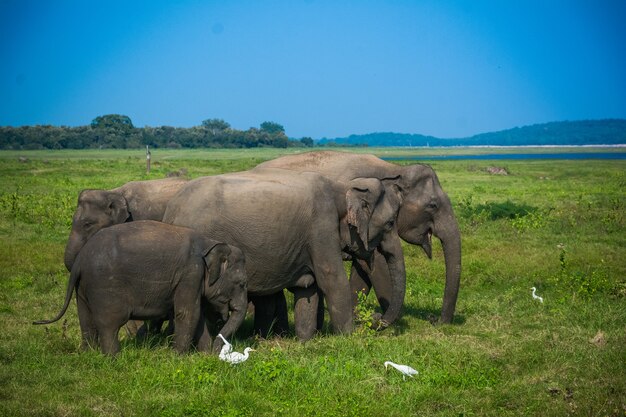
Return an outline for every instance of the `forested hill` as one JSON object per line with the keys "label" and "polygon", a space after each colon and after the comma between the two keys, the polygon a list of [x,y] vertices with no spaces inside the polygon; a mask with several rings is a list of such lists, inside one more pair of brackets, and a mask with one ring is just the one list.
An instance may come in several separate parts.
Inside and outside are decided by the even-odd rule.
{"label": "forested hill", "polygon": [[626,119],[606,119],[602,120],[568,121],[554,122],[514,128],[502,131],[479,134],[466,138],[446,139],[416,134],[382,133],[373,133],[361,135],[352,135],[348,137],[331,139],[323,139],[316,142],[321,145],[356,145],[379,146],[517,146],[540,145],[605,145],[626,144]]}

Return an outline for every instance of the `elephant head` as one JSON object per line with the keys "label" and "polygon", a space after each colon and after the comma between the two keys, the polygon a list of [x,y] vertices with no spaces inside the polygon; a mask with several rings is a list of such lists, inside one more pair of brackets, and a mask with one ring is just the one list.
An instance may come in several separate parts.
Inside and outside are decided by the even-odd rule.
{"label": "elephant head", "polygon": [[399,236],[409,243],[421,246],[428,257],[432,258],[432,251],[431,240],[433,235],[441,240],[446,266],[446,279],[441,318],[441,322],[450,323],[453,318],[460,284],[461,266],[461,238],[458,224],[448,197],[443,191],[436,174],[428,165],[411,165],[402,169],[400,185],[403,195],[403,201],[398,214],[397,226]]}
{"label": "elephant head", "polygon": [[[219,332],[228,339],[240,326],[243,322],[247,311],[248,300],[247,295],[247,276],[245,270],[245,258],[242,251],[236,247],[222,243],[210,244],[202,251],[206,269],[206,278],[204,282],[203,294],[209,305],[210,315],[216,316],[225,323]],[[218,337],[212,345],[217,352],[221,348],[222,342]]]}
{"label": "elephant head", "polygon": [[[358,239],[352,237],[351,244],[344,248],[344,252],[352,255],[353,261],[358,262],[363,259],[371,270],[372,258],[376,253],[376,248],[384,256],[389,274],[389,283],[393,289],[390,295],[389,304],[379,324],[382,328],[399,318],[405,294],[406,282],[406,271],[396,224],[398,213],[403,200],[398,183],[399,177],[380,179],[373,178],[358,178],[350,181],[346,196],[347,210],[346,221],[350,227],[351,236],[357,235]],[[354,245],[355,239],[358,244]]]}
{"label": "elephant head", "polygon": [[[385,235],[393,229],[402,200],[398,186],[390,181],[386,186],[383,181],[373,178],[357,178],[349,182],[346,194],[346,221],[352,232],[351,244],[348,249],[349,253],[359,256],[358,251],[362,258],[372,254]],[[354,245],[358,243],[358,250]]]}
{"label": "elephant head", "polygon": [[77,207],[72,219],[72,227],[67,245],[65,251],[64,260],[66,268],[70,271],[78,253],[90,237],[103,228],[122,223],[126,221],[130,215],[126,199],[119,193],[113,191],[101,190],[83,190],[79,195]]}

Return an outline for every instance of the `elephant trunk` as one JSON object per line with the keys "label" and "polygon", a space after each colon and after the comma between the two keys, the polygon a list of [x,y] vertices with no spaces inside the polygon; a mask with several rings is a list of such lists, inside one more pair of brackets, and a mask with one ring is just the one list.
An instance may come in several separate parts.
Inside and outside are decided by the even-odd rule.
{"label": "elephant trunk", "polygon": [[[231,312],[229,317],[226,323],[219,332],[224,338],[228,339],[236,332],[243,322],[245,318],[247,311],[248,300],[245,290],[241,295],[234,300],[230,301],[229,305]],[[217,343],[221,347],[222,343]]]}
{"label": "elephant trunk", "polygon": [[446,225],[442,228],[436,228],[440,230],[435,230],[435,235],[441,240],[444,255],[446,270],[446,280],[443,299],[442,311],[440,319],[440,323],[451,323],[453,319],[460,285],[461,267],[461,239],[458,224],[454,216],[451,212],[440,224]]}

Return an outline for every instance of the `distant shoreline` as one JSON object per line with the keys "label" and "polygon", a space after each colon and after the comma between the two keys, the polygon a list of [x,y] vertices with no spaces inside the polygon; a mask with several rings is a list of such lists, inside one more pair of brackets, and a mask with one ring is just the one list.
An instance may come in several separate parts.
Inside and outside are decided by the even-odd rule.
{"label": "distant shoreline", "polygon": [[426,155],[382,156],[381,159],[388,161],[400,161],[404,160],[415,161],[427,161],[431,160],[435,161],[454,160],[590,160],[594,159],[607,160],[626,160],[626,152],[554,152],[552,153],[467,153],[440,155]]}
{"label": "distant shoreline", "polygon": [[409,146],[396,146],[394,147],[409,148],[440,148],[444,149],[449,148],[502,148],[506,149],[515,148],[626,148],[626,144],[611,144],[601,145],[591,144],[589,145],[468,145],[464,146],[462,145],[440,146],[417,146],[413,147]]}

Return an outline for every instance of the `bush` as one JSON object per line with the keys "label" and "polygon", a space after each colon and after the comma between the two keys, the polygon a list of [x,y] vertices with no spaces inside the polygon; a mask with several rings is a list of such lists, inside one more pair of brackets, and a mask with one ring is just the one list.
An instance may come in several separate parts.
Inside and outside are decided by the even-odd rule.
{"label": "bush", "polygon": [[459,213],[463,217],[469,220],[475,221],[477,219],[497,220],[500,219],[518,219],[537,212],[539,208],[524,204],[520,204],[507,200],[504,202],[488,202],[476,205],[474,204],[472,196],[471,195],[461,200]]}

